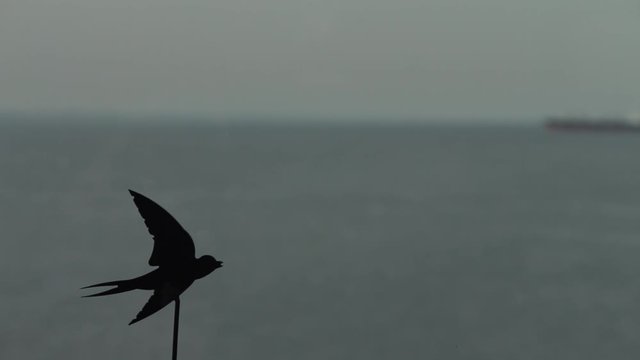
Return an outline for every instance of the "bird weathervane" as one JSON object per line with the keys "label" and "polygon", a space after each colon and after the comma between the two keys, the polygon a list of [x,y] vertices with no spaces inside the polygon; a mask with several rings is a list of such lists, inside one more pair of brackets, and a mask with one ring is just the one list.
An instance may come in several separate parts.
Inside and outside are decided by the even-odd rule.
{"label": "bird weathervane", "polygon": [[130,279],[105,282],[84,287],[82,289],[105,286],[114,286],[111,289],[84,297],[92,297],[110,295],[138,289],[145,290],[153,290],[153,294],[137,315],[128,325],[131,325],[144,319],[160,310],[170,303],[175,301],[173,345],[173,360],[177,358],[177,345],[180,301],[179,296],[196,280],[202,278],[222,266],[223,262],[216,260],[213,256],[207,255],[196,258],[193,240],[186,230],[177,222],[173,216],[152,200],[134,191],[129,190],[134,202],[148,229],[154,240],[154,247],[150,258],[148,262],[150,266],[157,266],[156,269],[144,275]]}

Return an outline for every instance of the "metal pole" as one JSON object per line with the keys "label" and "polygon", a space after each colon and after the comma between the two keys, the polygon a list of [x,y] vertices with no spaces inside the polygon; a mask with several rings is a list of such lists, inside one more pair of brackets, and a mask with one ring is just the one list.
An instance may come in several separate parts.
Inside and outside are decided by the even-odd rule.
{"label": "metal pole", "polygon": [[178,336],[179,316],[180,308],[180,299],[176,297],[175,304],[174,319],[173,340],[173,347],[172,360],[177,360],[177,356]]}

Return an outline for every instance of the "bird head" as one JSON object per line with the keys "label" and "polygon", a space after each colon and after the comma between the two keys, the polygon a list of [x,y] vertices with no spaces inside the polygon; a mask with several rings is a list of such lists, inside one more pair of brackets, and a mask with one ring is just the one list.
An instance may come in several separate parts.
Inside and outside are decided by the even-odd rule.
{"label": "bird head", "polygon": [[223,262],[217,260],[212,256],[208,255],[204,255],[197,259],[197,275],[199,279],[209,274],[218,268],[222,267]]}

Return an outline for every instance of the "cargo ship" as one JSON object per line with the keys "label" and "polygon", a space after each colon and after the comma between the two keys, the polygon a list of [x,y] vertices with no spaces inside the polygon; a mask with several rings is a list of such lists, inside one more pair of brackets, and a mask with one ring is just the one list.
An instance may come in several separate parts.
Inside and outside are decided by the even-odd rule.
{"label": "cargo ship", "polygon": [[640,118],[636,117],[598,117],[576,116],[560,116],[556,117],[548,117],[545,121],[545,128],[552,131],[578,131],[601,132],[640,132]]}

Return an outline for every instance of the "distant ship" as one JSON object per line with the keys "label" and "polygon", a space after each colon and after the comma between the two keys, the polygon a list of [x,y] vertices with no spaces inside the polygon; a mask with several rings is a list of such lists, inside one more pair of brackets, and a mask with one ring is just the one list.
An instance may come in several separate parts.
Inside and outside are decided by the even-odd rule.
{"label": "distant ship", "polygon": [[578,116],[556,116],[546,118],[545,123],[545,128],[554,131],[579,131],[602,132],[640,132],[640,118],[636,117],[600,117]]}

